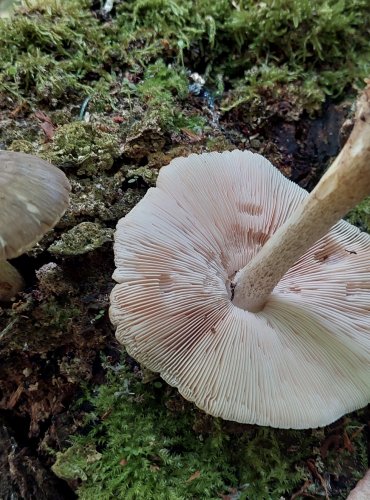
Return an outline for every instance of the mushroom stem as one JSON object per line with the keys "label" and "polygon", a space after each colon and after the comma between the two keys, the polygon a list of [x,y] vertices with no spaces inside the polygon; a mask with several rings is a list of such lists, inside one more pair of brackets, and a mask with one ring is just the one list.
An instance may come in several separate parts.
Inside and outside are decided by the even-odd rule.
{"label": "mushroom stem", "polygon": [[22,290],[24,286],[24,282],[22,277],[15,267],[11,265],[8,261],[4,260],[0,260],[0,301],[8,301],[14,297],[16,293]]}
{"label": "mushroom stem", "polygon": [[250,312],[257,312],[262,310],[270,294],[284,275],[311,246],[328,232],[333,225],[370,193],[370,80],[367,80],[367,86],[357,102],[357,110],[355,124],[351,134],[343,149],[315,188],[296,211],[274,234],[251,261],[236,274],[234,281],[234,305]]}

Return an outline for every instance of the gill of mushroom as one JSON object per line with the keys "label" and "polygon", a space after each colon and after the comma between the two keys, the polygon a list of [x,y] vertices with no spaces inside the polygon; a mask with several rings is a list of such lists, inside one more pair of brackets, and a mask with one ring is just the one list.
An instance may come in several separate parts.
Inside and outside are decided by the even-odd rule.
{"label": "gill of mushroom", "polygon": [[252,260],[236,274],[232,285],[234,290],[233,305],[250,312],[258,312],[262,310],[268,298],[275,287],[284,275],[311,246],[328,232],[333,225],[370,193],[370,80],[367,80],[367,86],[357,102],[355,125],[345,146],[315,188],[299,207],[265,244]]}

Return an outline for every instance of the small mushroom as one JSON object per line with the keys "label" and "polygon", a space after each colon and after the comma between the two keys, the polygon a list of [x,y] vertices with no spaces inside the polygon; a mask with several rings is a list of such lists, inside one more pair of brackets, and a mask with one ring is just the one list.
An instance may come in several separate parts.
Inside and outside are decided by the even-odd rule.
{"label": "small mushroom", "polygon": [[285,428],[306,428],[326,425],[348,412],[366,405],[370,398],[370,236],[339,219],[370,192],[370,88],[369,84],[358,104],[357,121],[346,146],[311,194],[286,179],[262,156],[246,151],[197,155],[176,159],[160,171],[157,183],[128,215],[118,223],[115,239],[116,285],[112,291],[110,313],[118,339],[132,356],[177,388],[184,397],[212,415],[239,422]]}
{"label": "small mushroom", "polygon": [[67,207],[69,198],[70,186],[65,174],[56,167],[37,157],[22,153],[5,151],[0,151],[0,300],[9,300],[23,287],[23,279],[17,270],[6,260],[17,257],[36,244],[48,230],[55,226]]}

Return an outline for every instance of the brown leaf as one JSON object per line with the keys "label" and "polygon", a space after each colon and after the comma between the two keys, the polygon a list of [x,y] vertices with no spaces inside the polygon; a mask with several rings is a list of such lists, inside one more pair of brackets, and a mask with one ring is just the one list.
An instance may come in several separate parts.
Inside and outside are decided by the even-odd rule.
{"label": "brown leaf", "polygon": [[54,137],[55,127],[52,122],[51,118],[42,111],[40,110],[36,110],[34,114],[37,119],[41,121],[40,127],[41,127],[47,139],[50,140]]}
{"label": "brown leaf", "polygon": [[128,462],[126,459],[121,459],[119,463],[120,465],[124,467],[125,466],[129,463]]}
{"label": "brown leaf", "polygon": [[112,412],[112,408],[110,408],[107,410],[100,416],[101,420],[104,420],[109,417]]}
{"label": "brown leaf", "polygon": [[197,471],[192,474],[188,479],[187,482],[190,482],[200,477],[201,473],[198,469]]}
{"label": "brown leaf", "polygon": [[45,122],[47,121],[43,122],[40,125],[44,133],[48,140],[50,140],[53,138],[55,131],[55,127],[49,122]]}
{"label": "brown leaf", "polygon": [[195,133],[189,129],[185,128],[182,128],[181,131],[187,136],[191,143],[192,142],[197,142],[201,140],[202,138],[202,136]]}
{"label": "brown leaf", "polygon": [[52,122],[49,116],[44,113],[44,112],[40,110],[36,110],[34,114],[35,114],[35,117],[39,119],[41,121],[45,121],[51,124],[52,124]]}
{"label": "brown leaf", "polygon": [[17,117],[19,115],[28,108],[28,107],[27,103],[23,102],[21,104],[17,105],[15,109],[9,113],[9,116],[13,118]]}
{"label": "brown leaf", "polygon": [[114,123],[123,123],[125,120],[125,118],[121,116],[117,115],[118,116],[114,116],[112,119]]}
{"label": "brown leaf", "polygon": [[13,393],[8,402],[6,405],[6,409],[13,409],[17,403],[24,389],[22,385],[20,385],[14,393]]}
{"label": "brown leaf", "polygon": [[355,451],[352,443],[346,431],[344,431],[343,435],[344,447],[348,452],[353,453]]}

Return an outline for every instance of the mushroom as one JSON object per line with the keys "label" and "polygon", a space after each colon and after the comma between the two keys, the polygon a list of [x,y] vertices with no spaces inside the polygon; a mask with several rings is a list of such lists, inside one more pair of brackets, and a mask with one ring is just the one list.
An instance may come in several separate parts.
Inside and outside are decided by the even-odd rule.
{"label": "mushroom", "polygon": [[246,151],[204,154],[175,159],[160,171],[157,184],[117,226],[114,245],[116,268],[113,277],[118,283],[112,291],[110,313],[118,339],[132,356],[177,388],[183,396],[211,415],[244,423],[300,429],[327,425],[346,413],[366,405],[370,399],[370,235],[339,219],[370,192],[370,84],[359,100],[355,126],[345,147],[311,194],[288,180],[262,156]]}
{"label": "mushroom", "polygon": [[370,497],[370,470],[368,470],[363,478],[359,481],[358,482],[354,489],[350,492],[348,498],[347,496],[347,500],[368,500]]}
{"label": "mushroom", "polygon": [[5,151],[0,151],[0,300],[10,300],[23,286],[23,280],[19,272],[5,259],[11,259],[17,257],[36,244],[48,230],[55,226],[67,207],[69,198],[70,186],[65,174],[56,167],[37,157],[22,153]]}

